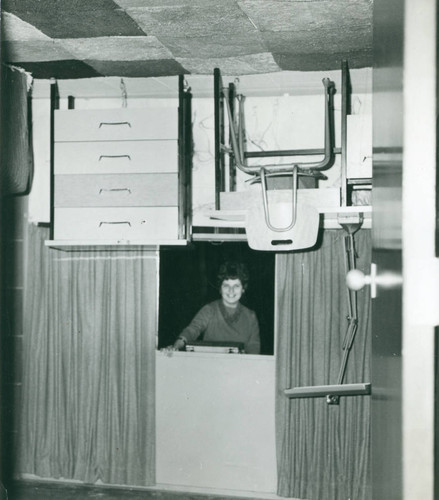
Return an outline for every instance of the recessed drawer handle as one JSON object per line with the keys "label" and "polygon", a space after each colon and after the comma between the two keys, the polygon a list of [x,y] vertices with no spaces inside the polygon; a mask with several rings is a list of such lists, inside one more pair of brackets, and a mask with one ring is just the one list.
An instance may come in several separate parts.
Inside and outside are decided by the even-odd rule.
{"label": "recessed drawer handle", "polygon": [[131,223],[128,221],[102,221],[99,223],[99,227],[103,226],[104,225],[116,225],[126,224],[129,226],[131,226]]}
{"label": "recessed drawer handle", "polygon": [[129,194],[131,194],[131,190],[128,188],[110,188],[108,189],[102,188],[99,190],[99,194],[101,194],[105,192],[122,192],[124,191],[128,193]]}
{"label": "recessed drawer handle", "polygon": [[99,127],[100,128],[103,126],[115,126],[126,125],[131,128],[131,126],[130,122],[125,121],[123,122],[100,122]]}
{"label": "recessed drawer handle", "polygon": [[130,161],[131,161],[131,159],[130,155],[124,154],[126,155],[102,155],[100,156],[98,161],[100,161],[103,159],[107,159],[107,158],[111,159],[126,158]]}

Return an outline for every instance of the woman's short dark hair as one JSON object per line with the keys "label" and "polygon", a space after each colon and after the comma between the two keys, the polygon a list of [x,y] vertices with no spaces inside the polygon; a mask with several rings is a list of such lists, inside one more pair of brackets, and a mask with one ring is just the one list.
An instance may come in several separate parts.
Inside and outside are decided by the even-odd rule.
{"label": "woman's short dark hair", "polygon": [[249,275],[248,269],[246,265],[239,262],[229,261],[222,264],[219,269],[217,276],[217,280],[218,288],[220,288],[224,280],[231,279],[239,279],[244,289],[248,287]]}

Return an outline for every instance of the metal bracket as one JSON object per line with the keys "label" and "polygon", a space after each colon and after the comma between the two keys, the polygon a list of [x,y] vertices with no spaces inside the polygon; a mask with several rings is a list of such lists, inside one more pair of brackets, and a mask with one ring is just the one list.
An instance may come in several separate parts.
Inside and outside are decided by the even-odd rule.
{"label": "metal bracket", "polygon": [[[347,365],[349,354],[353,344],[357,330],[358,324],[356,292],[358,288],[352,288],[347,284],[348,314],[348,325],[343,344],[343,355],[336,385],[300,387],[284,390],[285,395],[292,398],[326,397],[327,404],[332,405],[338,405],[340,396],[365,395],[369,395],[371,391],[371,387],[370,383],[349,384],[343,384],[344,377]],[[361,222],[354,224],[345,224],[343,226],[347,234],[344,241],[346,259],[345,260],[346,269],[349,270],[348,275],[354,271],[360,272],[355,269],[355,255],[354,234],[361,226]]]}
{"label": "metal bracket", "polygon": [[371,383],[357,383],[355,384],[338,384],[332,385],[310,386],[297,387],[284,390],[284,394],[291,399],[307,398],[324,397],[331,398],[331,403],[333,405],[332,398],[343,396],[354,396],[371,395]]}

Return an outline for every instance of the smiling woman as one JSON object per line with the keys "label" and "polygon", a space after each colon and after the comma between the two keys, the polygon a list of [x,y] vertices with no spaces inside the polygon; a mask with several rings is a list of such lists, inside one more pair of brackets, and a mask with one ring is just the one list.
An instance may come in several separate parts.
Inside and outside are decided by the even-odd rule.
{"label": "smiling woman", "polygon": [[191,322],[181,333],[173,345],[174,349],[180,350],[185,348],[186,344],[191,341],[195,341],[201,338],[208,342],[241,343],[243,347],[243,352],[250,354],[260,354],[259,324],[255,312],[239,303],[248,282],[248,273],[247,268],[243,263],[235,262],[226,262],[220,266],[217,281],[221,298],[206,305],[198,312]]}
{"label": "smiling woman", "polygon": [[172,250],[161,253],[161,263],[159,333],[159,348],[171,345],[173,349],[180,350],[184,349],[186,344],[196,341],[213,342],[221,342],[229,344],[241,343],[246,354],[273,354],[274,274],[274,256],[267,253],[251,251],[246,244],[235,243],[216,245],[205,243],[198,243],[190,250]]}

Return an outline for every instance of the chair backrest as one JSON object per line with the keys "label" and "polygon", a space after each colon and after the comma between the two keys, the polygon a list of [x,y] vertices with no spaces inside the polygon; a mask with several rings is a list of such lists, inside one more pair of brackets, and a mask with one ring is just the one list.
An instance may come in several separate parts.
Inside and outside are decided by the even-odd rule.
{"label": "chair backrest", "polygon": [[[299,195],[297,201],[295,213],[295,224],[289,229],[294,214],[292,193],[287,193],[283,191],[269,190],[267,194],[268,198],[268,205],[271,227],[267,224],[262,197],[252,197],[248,207],[245,227],[249,246],[254,250],[273,251],[287,251],[308,248],[316,245],[320,223],[320,214],[316,207],[303,202],[300,198],[300,190],[298,190]],[[283,230],[278,228],[288,228]]]}

